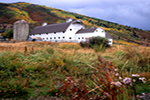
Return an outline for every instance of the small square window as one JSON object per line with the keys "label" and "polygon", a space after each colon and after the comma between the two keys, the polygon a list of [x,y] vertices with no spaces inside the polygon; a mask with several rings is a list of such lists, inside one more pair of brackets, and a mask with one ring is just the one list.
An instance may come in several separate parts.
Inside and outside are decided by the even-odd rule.
{"label": "small square window", "polygon": [[40,33],[39,35],[41,35]]}
{"label": "small square window", "polygon": [[53,33],[56,34],[56,32]]}
{"label": "small square window", "polygon": [[32,35],[35,36],[35,34]]}
{"label": "small square window", "polygon": [[53,38],[56,39],[56,37]]}
{"label": "small square window", "polygon": [[77,38],[80,39],[80,37]]}
{"label": "small square window", "polygon": [[52,39],[52,37],[49,38]]}
{"label": "small square window", "polygon": [[49,34],[47,33],[46,33],[47,35]]}
{"label": "small square window", "polygon": [[47,37],[46,39],[48,39]]}
{"label": "small square window", "polygon": [[71,37],[68,38],[71,39]]}
{"label": "small square window", "polygon": [[69,30],[72,31],[72,29]]}
{"label": "small square window", "polygon": [[65,39],[65,37],[62,38]]}
{"label": "small square window", "polygon": [[45,39],[44,37],[43,40]]}
{"label": "small square window", "polygon": [[65,33],[65,31],[62,32]]}
{"label": "small square window", "polygon": [[81,38],[84,39],[84,37]]}
{"label": "small square window", "polygon": [[60,37],[57,38],[60,39]]}

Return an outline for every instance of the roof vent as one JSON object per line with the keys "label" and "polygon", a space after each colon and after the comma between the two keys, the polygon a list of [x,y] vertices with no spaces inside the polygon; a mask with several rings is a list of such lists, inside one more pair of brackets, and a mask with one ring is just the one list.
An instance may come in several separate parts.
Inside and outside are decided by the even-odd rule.
{"label": "roof vent", "polygon": [[66,22],[70,22],[74,20],[72,18],[68,18],[67,20],[66,18]]}
{"label": "roof vent", "polygon": [[97,28],[93,26],[92,26],[92,28]]}
{"label": "roof vent", "polygon": [[47,24],[47,22],[45,22],[41,25],[44,26],[48,25]]}

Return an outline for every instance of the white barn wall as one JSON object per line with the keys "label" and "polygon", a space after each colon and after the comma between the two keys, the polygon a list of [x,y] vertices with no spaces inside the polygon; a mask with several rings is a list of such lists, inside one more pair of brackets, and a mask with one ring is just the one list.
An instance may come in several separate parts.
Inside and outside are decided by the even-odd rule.
{"label": "white barn wall", "polygon": [[[75,35],[76,32],[81,29],[84,29],[84,25],[78,24],[74,24],[74,23],[70,25],[67,29],[65,33],[65,35],[66,39],[65,37],[66,41],[71,41],[69,40],[74,41],[76,40]],[[70,38],[71,36],[71,40]],[[71,29],[71,30],[70,31],[70,29]]]}
{"label": "white barn wall", "polygon": [[78,43],[82,41],[86,41],[86,38],[94,37],[95,36],[106,37],[106,34],[104,30],[100,28],[98,28],[93,32],[87,33],[83,33],[77,34],[75,35],[75,39],[76,39]]}
{"label": "white barn wall", "polygon": [[[75,38],[75,33],[82,28],[84,29],[84,25],[78,24],[71,24],[64,33],[62,32],[51,33],[45,34],[47,33],[42,33],[41,35],[39,34],[31,35],[31,38],[36,37],[41,37],[43,40],[44,41],[61,42],[64,41],[68,42],[72,42],[76,41]],[[57,39],[54,39],[55,38]]]}
{"label": "white barn wall", "polygon": [[109,43],[107,43],[111,46],[112,46],[113,40],[114,39],[108,39]]}
{"label": "white barn wall", "polygon": [[[67,29],[65,31],[61,32],[45,33],[30,35],[31,38],[37,37],[41,37],[43,41],[47,41],[58,42],[78,42],[78,43],[82,41],[86,41],[86,38],[94,37],[95,36],[106,37],[106,32],[100,27],[96,29],[95,27],[94,30],[92,29],[94,31],[88,32],[90,31],[84,32],[83,33],[78,30],[85,29],[84,25],[83,25],[82,21],[78,20],[73,22],[67,27]],[[108,41],[109,41],[109,45],[113,46],[112,45],[113,39],[109,38]]]}
{"label": "white barn wall", "polygon": [[[40,34],[42,35],[39,34],[31,35],[31,38],[36,37],[41,37],[43,41],[49,41],[56,42],[66,40],[62,38],[65,37],[65,33],[61,32],[57,32],[55,33],[47,33],[49,34],[45,33]],[[55,38],[55,39],[54,40],[54,38]]]}
{"label": "white barn wall", "polygon": [[94,33],[96,37],[97,36],[106,37],[106,35],[105,31],[101,28],[97,28]]}

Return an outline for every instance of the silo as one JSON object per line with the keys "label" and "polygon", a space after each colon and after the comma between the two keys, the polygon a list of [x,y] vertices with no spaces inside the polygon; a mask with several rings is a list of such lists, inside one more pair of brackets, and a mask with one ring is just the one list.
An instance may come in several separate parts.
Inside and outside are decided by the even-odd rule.
{"label": "silo", "polygon": [[13,28],[14,32],[13,33],[13,39],[16,41],[26,41],[28,37],[29,33],[29,27],[28,23],[24,20],[20,20],[22,21],[18,21],[14,23]]}

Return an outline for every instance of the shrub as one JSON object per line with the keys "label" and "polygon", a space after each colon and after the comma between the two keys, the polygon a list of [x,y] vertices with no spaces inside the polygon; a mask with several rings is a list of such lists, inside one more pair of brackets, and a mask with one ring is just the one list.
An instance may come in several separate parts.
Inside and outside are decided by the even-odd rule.
{"label": "shrub", "polygon": [[96,37],[92,37],[89,39],[90,47],[93,47],[93,45],[103,45],[105,47],[109,47],[108,40],[105,38],[98,36]]}
{"label": "shrub", "polygon": [[13,38],[13,29],[11,29],[9,30],[4,33],[3,32],[3,37],[6,38]]}
{"label": "shrub", "polygon": [[88,40],[90,41],[80,42],[80,45],[83,47],[87,47],[92,48],[96,51],[95,52],[101,51],[105,51],[106,48],[111,46],[108,44],[108,40],[105,38],[98,36],[96,37],[92,37]]}

